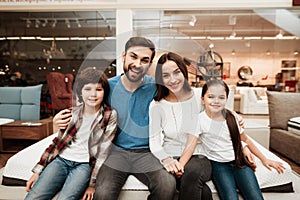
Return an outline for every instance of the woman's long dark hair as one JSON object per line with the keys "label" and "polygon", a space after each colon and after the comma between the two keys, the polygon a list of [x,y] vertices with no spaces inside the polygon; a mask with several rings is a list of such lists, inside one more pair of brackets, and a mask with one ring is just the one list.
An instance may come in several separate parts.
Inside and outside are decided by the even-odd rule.
{"label": "woman's long dark hair", "polygon": [[155,77],[157,92],[154,98],[155,101],[159,101],[163,98],[167,96],[169,94],[169,90],[164,86],[162,74],[162,65],[168,61],[174,61],[177,65],[183,75],[185,79],[183,88],[188,91],[192,90],[188,82],[188,71],[185,63],[183,59],[180,55],[177,54],[172,52],[167,52],[169,53],[164,53],[159,59],[157,63],[155,74]]}
{"label": "woman's long dark hair", "polygon": [[[241,168],[247,165],[251,167],[251,166],[244,156],[243,153],[242,149],[240,133],[238,127],[235,116],[234,115],[231,111],[225,108],[222,112],[223,115],[226,120],[227,125],[229,130],[232,143],[234,149],[235,159],[235,164],[236,166]],[[204,86],[203,87],[201,96],[204,97],[209,87],[215,85],[220,85],[224,87],[226,93],[226,97],[228,98],[229,92],[229,88],[227,84],[222,80],[216,79],[212,79],[214,80],[208,80]]]}

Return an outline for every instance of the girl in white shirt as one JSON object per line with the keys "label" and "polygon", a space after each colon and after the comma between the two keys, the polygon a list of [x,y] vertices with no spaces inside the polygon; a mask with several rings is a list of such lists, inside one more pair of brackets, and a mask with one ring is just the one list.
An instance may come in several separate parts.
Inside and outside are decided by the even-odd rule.
{"label": "girl in white shirt", "polygon": [[224,108],[228,97],[229,89],[225,82],[221,80],[210,80],[203,86],[202,93],[202,102],[205,108],[205,110],[199,116],[200,139],[202,144],[200,147],[203,154],[211,161],[212,167],[212,179],[221,200],[225,199],[228,200],[238,199],[237,188],[239,190],[244,199],[254,199],[256,200],[263,199],[256,177],[247,159],[243,155],[242,150],[241,141],[245,142],[253,154],[257,156],[268,169],[275,168],[280,173],[282,173],[284,169],[282,163],[270,160],[265,157],[247,136],[237,122],[237,116],[230,111]]}

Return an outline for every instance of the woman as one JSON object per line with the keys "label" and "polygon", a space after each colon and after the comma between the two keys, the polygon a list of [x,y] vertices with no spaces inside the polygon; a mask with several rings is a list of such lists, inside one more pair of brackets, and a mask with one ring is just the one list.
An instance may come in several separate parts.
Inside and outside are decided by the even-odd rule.
{"label": "woman", "polygon": [[[110,149],[115,134],[117,123],[117,115],[116,111],[106,105],[107,98],[109,94],[109,85],[105,75],[102,71],[91,68],[86,68],[76,77],[76,90],[79,101],[84,103],[78,107],[72,108],[72,117],[67,128],[59,130],[59,134],[53,141],[51,145],[46,149],[37,165],[33,169],[33,174],[26,184],[26,190],[29,191],[25,199],[52,199],[60,189],[60,193],[57,199],[86,199],[91,200],[95,191],[95,187],[96,179],[99,169],[106,158]],[[63,114],[71,111],[67,109],[60,112],[56,117],[65,116],[71,116],[71,114]]]}
{"label": "woman", "polygon": [[175,176],[177,183],[177,187],[180,192],[179,199],[212,199],[212,195],[210,189],[205,183],[210,179],[211,171],[211,165],[208,159],[200,154],[197,149],[197,141],[198,133],[194,127],[196,127],[197,117],[200,112],[200,95],[199,90],[193,90],[188,83],[188,71],[182,57],[174,53],[170,52],[162,55],[159,59],[156,68],[155,78],[156,80],[157,93],[150,105],[150,147],[151,151],[161,162],[166,170]]}

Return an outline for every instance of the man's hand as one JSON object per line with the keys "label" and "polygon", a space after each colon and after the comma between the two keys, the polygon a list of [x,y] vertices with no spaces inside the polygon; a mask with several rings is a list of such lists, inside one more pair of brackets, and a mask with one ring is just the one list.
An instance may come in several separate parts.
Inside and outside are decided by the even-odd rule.
{"label": "man's hand", "polygon": [[53,126],[54,132],[57,132],[59,129],[62,130],[66,129],[71,119],[72,113],[71,114],[71,109],[66,109],[62,110],[54,116],[53,121]]}

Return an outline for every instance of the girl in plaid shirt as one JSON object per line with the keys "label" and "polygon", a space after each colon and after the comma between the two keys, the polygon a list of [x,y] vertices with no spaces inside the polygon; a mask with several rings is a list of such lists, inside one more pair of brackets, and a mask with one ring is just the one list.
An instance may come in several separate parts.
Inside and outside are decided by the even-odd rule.
{"label": "girl in plaid shirt", "polygon": [[85,68],[76,78],[76,82],[75,87],[79,103],[83,102],[80,106],[72,108],[72,115],[70,109],[66,109],[60,112],[56,117],[66,116],[65,112],[69,112],[68,116],[72,117],[66,129],[60,129],[58,135],[44,152],[39,161],[33,169],[33,174],[27,182],[26,190],[29,191],[25,199],[27,200],[38,199],[52,199],[58,191],[61,191],[57,199],[79,199],[83,196],[83,199],[92,199],[94,193],[97,174],[99,169],[109,153],[115,133],[117,125],[117,112],[110,107],[106,105],[107,98],[109,94],[109,85],[106,77],[102,71],[91,68]]}

